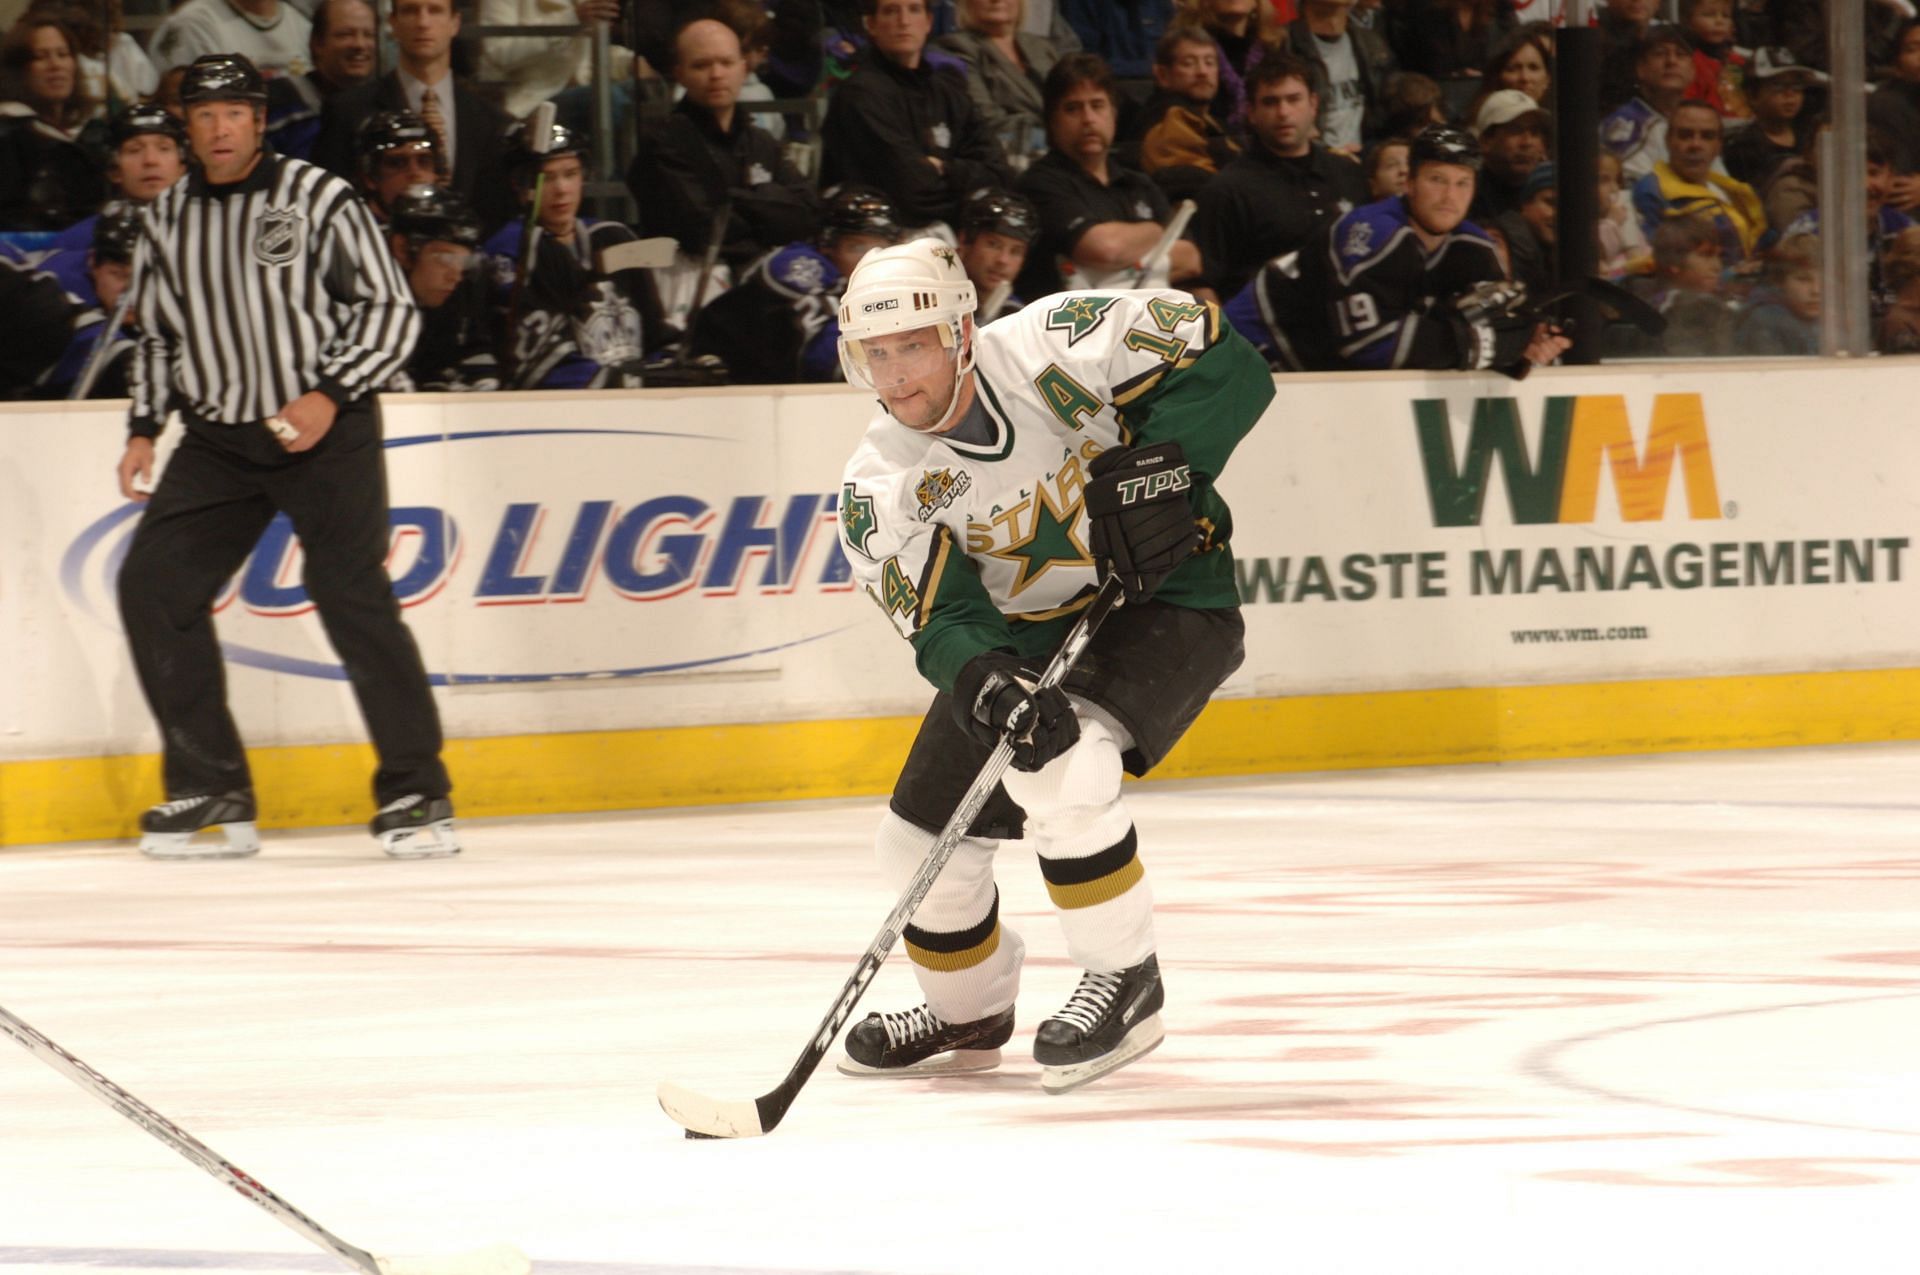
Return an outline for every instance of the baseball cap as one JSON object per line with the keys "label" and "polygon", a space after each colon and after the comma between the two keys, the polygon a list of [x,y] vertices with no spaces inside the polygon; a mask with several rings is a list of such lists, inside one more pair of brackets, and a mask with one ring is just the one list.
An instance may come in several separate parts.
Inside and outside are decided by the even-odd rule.
{"label": "baseball cap", "polygon": [[1483,137],[1490,129],[1510,124],[1528,115],[1539,115],[1544,123],[1550,121],[1550,116],[1531,96],[1519,89],[1503,89],[1490,94],[1481,105],[1473,123],[1473,132],[1476,138]]}
{"label": "baseball cap", "polygon": [[1826,84],[1830,78],[1824,73],[1800,63],[1789,49],[1762,47],[1756,51],[1748,73],[1755,81],[1767,80],[1789,75],[1794,76],[1806,84]]}

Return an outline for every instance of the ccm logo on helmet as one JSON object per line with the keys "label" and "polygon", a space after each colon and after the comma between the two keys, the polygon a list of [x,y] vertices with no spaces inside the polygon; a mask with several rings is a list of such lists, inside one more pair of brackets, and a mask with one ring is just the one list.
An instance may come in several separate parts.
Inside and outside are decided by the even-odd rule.
{"label": "ccm logo on helmet", "polygon": [[867,314],[899,308],[899,298],[890,298],[883,300],[865,303],[861,308],[862,314]]}

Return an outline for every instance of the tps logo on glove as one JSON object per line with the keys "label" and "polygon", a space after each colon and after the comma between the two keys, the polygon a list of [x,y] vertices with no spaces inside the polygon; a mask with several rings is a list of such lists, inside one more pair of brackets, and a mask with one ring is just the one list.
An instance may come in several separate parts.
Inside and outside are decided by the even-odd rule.
{"label": "tps logo on glove", "polygon": [[[1189,466],[1182,464],[1170,469],[1161,469],[1140,477],[1120,479],[1114,484],[1122,507],[1158,499],[1170,492],[1188,491],[1191,487]],[[1157,462],[1158,458],[1151,458],[1149,463]]]}

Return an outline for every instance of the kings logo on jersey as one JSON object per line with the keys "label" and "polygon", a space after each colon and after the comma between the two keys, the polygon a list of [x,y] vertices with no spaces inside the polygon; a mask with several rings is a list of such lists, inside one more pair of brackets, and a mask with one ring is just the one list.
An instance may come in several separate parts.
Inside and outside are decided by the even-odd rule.
{"label": "kings logo on jersey", "polygon": [[963,471],[956,477],[951,469],[925,472],[916,488],[918,507],[917,516],[924,524],[971,487],[971,476]]}

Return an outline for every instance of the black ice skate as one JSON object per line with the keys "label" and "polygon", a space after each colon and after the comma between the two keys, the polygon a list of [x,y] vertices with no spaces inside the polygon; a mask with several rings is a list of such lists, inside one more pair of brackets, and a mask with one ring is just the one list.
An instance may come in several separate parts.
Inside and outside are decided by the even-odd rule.
{"label": "black ice skate", "polygon": [[461,848],[453,833],[453,808],[449,798],[410,794],[382,806],[371,823],[370,829],[388,855],[402,860],[451,856],[460,853]]}
{"label": "black ice skate", "polygon": [[[142,834],[139,849],[147,856],[162,859],[213,859],[246,857],[257,853],[260,848],[256,825],[257,809],[252,792],[238,790],[222,794],[204,794],[167,801],[144,812],[139,821]],[[215,828],[224,833],[224,839],[193,841],[196,833]]]}
{"label": "black ice skate", "polygon": [[1162,1042],[1164,1031],[1159,1016],[1164,999],[1156,955],[1150,955],[1141,963],[1114,973],[1086,973],[1063,1009],[1042,1023],[1035,1037],[1034,1057],[1042,1066],[1042,1087],[1048,1093],[1062,1093],[1096,1079],[1145,1055]]}
{"label": "black ice skate", "polygon": [[872,1013],[848,1031],[845,1041],[846,1055],[837,1063],[839,1071],[851,1075],[921,1076],[990,1070],[999,1064],[1001,1047],[1011,1038],[1014,1019],[1013,1007],[995,1015],[964,1024],[948,1024],[934,1015],[925,1004],[903,1013]]}

